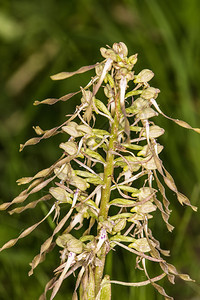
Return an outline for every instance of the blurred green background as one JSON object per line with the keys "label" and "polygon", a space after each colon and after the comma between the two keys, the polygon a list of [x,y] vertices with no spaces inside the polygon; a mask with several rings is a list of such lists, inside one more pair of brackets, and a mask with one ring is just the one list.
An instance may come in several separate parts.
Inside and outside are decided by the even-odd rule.
{"label": "blurred green background", "polygon": [[[71,113],[80,97],[73,98],[67,103],[58,103],[53,106],[32,106],[34,100],[42,100],[48,97],[58,97],[75,90],[87,82],[92,73],[76,76],[66,81],[52,82],[48,76],[61,71],[72,71],[83,65],[91,64],[101,60],[99,48],[107,44],[111,46],[115,42],[123,41],[127,44],[130,54],[139,53],[139,60],[136,66],[136,74],[143,68],[153,69],[155,76],[151,84],[161,90],[158,100],[161,109],[170,117],[182,119],[188,122],[194,127],[200,127],[200,38],[200,0],[194,0],[136,0],[103,1],[97,0],[36,0],[32,1],[20,0],[16,1],[0,0],[0,153],[0,203],[9,201],[21,191],[15,182],[20,177],[33,175],[38,171],[51,165],[59,156],[57,145],[58,137],[43,142],[36,146],[27,148],[19,154],[19,144],[34,136],[33,126],[39,125],[44,129],[49,129],[61,123],[67,113]],[[169,193],[173,212],[170,221],[176,227],[172,234],[168,233],[160,218],[153,221],[152,226],[156,239],[160,239],[162,248],[171,249],[171,257],[167,260],[176,266],[179,271],[189,273],[196,283],[187,283],[178,280],[175,286],[163,281],[166,291],[177,300],[200,300],[200,223],[199,210],[196,214],[189,208],[183,208],[178,204],[174,195]],[[47,221],[29,237],[21,241],[15,247],[0,253],[0,300],[13,299],[38,299],[47,281],[51,278],[53,269],[59,264],[59,258],[56,252],[48,255],[46,261],[36,269],[35,274],[29,278],[27,274],[29,270],[28,264],[38,252],[41,244],[52,232]],[[191,200],[193,204],[199,206],[200,186],[200,135],[180,127],[159,116],[157,124],[165,128],[166,132],[160,141],[165,147],[162,157],[166,167],[172,174],[180,191],[186,194]],[[8,240],[17,236],[23,230],[41,219],[45,212],[43,206],[20,215],[9,216],[7,212],[1,212],[0,223],[0,234],[1,246]],[[109,256],[107,270],[113,279],[128,281],[144,280],[144,276],[138,277],[135,273],[134,256],[124,256],[122,251]],[[112,299],[131,299],[144,300],[163,299],[151,286],[140,288],[129,288],[113,285],[112,289],[113,295]],[[63,285],[56,299],[71,299],[74,281],[73,277]]]}

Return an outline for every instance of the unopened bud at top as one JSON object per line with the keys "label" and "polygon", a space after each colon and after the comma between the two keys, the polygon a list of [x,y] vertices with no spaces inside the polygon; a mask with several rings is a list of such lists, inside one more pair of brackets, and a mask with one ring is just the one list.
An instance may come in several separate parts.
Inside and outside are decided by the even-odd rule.
{"label": "unopened bud at top", "polygon": [[101,48],[100,49],[101,55],[105,58],[109,58],[113,60],[116,60],[116,56],[115,52],[111,49],[107,49],[103,47]]}
{"label": "unopened bud at top", "polygon": [[123,57],[127,57],[128,53],[128,51],[127,46],[122,42],[118,42],[120,43],[114,43],[113,46],[114,47],[112,47],[116,54],[117,54]]}

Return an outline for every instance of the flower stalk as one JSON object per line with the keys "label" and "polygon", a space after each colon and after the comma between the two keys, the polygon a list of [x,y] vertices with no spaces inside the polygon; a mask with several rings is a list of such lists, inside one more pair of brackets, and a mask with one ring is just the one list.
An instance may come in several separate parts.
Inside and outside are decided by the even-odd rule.
{"label": "flower stalk", "polygon": [[[104,170],[104,184],[102,188],[102,192],[100,209],[99,214],[99,220],[103,221],[107,220],[108,215],[109,205],[111,190],[112,180],[114,168],[114,152],[115,146],[117,142],[117,135],[119,131],[119,124],[118,119],[116,114],[115,113],[114,122],[112,123],[110,139],[107,153],[106,162]],[[106,253],[106,245],[104,244],[99,254],[100,264],[99,266],[96,266],[95,273],[95,285],[96,295],[98,294],[103,275],[105,263]],[[100,231],[102,229],[99,229],[99,233]]]}

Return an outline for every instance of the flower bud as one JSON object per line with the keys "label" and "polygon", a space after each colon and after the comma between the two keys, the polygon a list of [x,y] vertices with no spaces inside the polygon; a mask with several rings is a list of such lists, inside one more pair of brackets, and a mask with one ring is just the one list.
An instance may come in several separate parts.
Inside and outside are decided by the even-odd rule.
{"label": "flower bud", "polygon": [[63,234],[56,239],[56,244],[60,247],[65,248],[67,247],[67,243],[70,239],[75,238],[70,234]]}
{"label": "flower bud", "polygon": [[[162,128],[156,125],[152,125],[154,126],[150,126],[149,129],[149,138],[156,138],[164,134],[165,130]],[[146,136],[146,132],[145,131],[142,135],[142,136]]]}
{"label": "flower bud", "polygon": [[139,239],[138,239],[134,242],[128,245],[128,247],[136,249],[137,251],[144,252],[149,252],[151,249],[146,238],[141,238]]}
{"label": "flower bud", "polygon": [[145,168],[148,170],[156,170],[157,168],[157,166],[154,158],[150,156],[148,158],[148,156],[145,158],[146,162],[143,162],[144,169]]}
{"label": "flower bud", "polygon": [[84,124],[80,125],[79,125],[76,127],[77,131],[82,132],[85,134],[91,134],[92,132],[92,131],[91,127],[88,126]]}
{"label": "flower bud", "polygon": [[150,100],[151,98],[156,99],[160,90],[152,87],[150,87],[146,88],[146,89],[142,91],[141,97],[145,99]]}
{"label": "flower bud", "polygon": [[132,55],[128,58],[127,63],[134,65],[136,64],[137,60],[137,58],[138,54],[134,54],[136,55]]}
{"label": "flower bud", "polygon": [[126,219],[122,219],[118,220],[116,224],[113,228],[114,233],[115,232],[119,232],[125,228],[126,226]]}
{"label": "flower bud", "polygon": [[82,89],[83,98],[82,96],[81,101],[83,103],[89,103],[92,97],[93,97],[93,93],[89,90],[86,90]]}
{"label": "flower bud", "polygon": [[[143,214],[139,214],[135,213],[132,217],[128,219],[128,222],[132,222],[135,223],[135,221],[143,221],[144,219],[144,218]],[[152,219],[153,217],[151,214],[147,214],[144,216],[148,219]]]}
{"label": "flower bud", "polygon": [[126,76],[127,81],[133,80],[134,78],[134,72],[128,72],[128,74]]}
{"label": "flower bud", "polygon": [[131,243],[135,241],[135,238],[134,238],[130,236],[126,236],[118,234],[115,235],[110,238],[110,241],[125,242],[127,242]]}
{"label": "flower bud", "polygon": [[114,95],[114,93],[112,89],[108,83],[104,88],[104,93],[107,98],[112,98]]}
{"label": "flower bud", "polygon": [[155,191],[156,193],[156,190],[152,188],[148,187],[143,187],[139,189],[141,190],[140,191],[138,195],[139,199],[139,201],[143,201],[144,200],[148,197],[151,196]]}
{"label": "flower bud", "polygon": [[[137,153],[137,156],[143,156],[145,157],[151,154],[151,152],[148,145],[145,145],[142,150]],[[162,151],[164,147],[158,143],[156,145],[156,153],[158,154]]]}
{"label": "flower bud", "polygon": [[138,97],[133,103],[131,106],[126,109],[127,113],[132,113],[134,114],[144,110],[145,107],[149,107],[149,103],[148,100],[146,100],[140,97]]}
{"label": "flower bud", "polygon": [[81,135],[80,134],[77,130],[76,127],[77,129],[77,123],[75,122],[69,122],[67,125],[62,127],[62,130],[67,133],[71,136],[73,137],[77,137]]}
{"label": "flower bud", "polygon": [[97,64],[95,68],[95,71],[98,76],[101,76],[102,72],[104,68],[104,64]]}
{"label": "flower bud", "polygon": [[68,164],[64,165],[63,165],[59,168],[60,167],[56,167],[54,170],[55,175],[61,180],[66,181],[69,175],[69,172],[70,168]]}
{"label": "flower bud", "polygon": [[113,60],[116,60],[116,56],[115,52],[111,49],[107,49],[103,47],[101,48],[100,49],[101,55],[105,58],[109,58]]}
{"label": "flower bud", "polygon": [[158,113],[156,111],[149,107],[147,107],[145,108],[138,113],[137,116],[140,120],[147,119],[151,118],[155,116],[158,116]]}
{"label": "flower bud", "polygon": [[68,141],[70,142],[61,143],[59,146],[60,148],[64,150],[64,151],[70,155],[75,155],[77,152],[77,147],[76,143],[72,142]]}
{"label": "flower bud", "polygon": [[118,80],[122,78],[123,77],[124,77],[128,74],[128,70],[125,68],[121,68],[116,72],[115,79],[119,79]]}
{"label": "flower bud", "polygon": [[50,194],[57,200],[63,202],[73,203],[72,202],[72,198],[71,200],[70,194],[60,187],[51,187],[49,190]]}
{"label": "flower bud", "polygon": [[86,140],[88,141],[86,143],[89,148],[91,148],[97,145],[96,140],[95,142],[95,138],[92,137]]}
{"label": "flower bud", "polygon": [[156,210],[158,208],[150,201],[148,201],[142,204],[143,205],[138,205],[131,209],[131,212],[135,212],[141,214],[141,213],[144,214],[152,212]]}
{"label": "flower bud", "polygon": [[114,88],[115,85],[113,77],[108,73],[107,72],[106,78],[109,83],[110,87],[113,88]]}
{"label": "flower bud", "polygon": [[120,43],[114,43],[112,48],[113,48],[114,51],[121,56],[122,55],[123,57],[127,57],[128,53],[128,51],[127,46],[122,42],[118,42]]}
{"label": "flower bud", "polygon": [[136,77],[135,75],[135,79],[134,82],[137,83],[145,83],[149,81],[154,77],[154,73],[150,70],[149,69],[146,69],[142,70]]}
{"label": "flower bud", "polygon": [[72,252],[78,254],[82,253],[83,249],[83,243],[79,240],[73,237],[73,238],[68,241],[67,244],[67,248],[69,252]]}
{"label": "flower bud", "polygon": [[83,191],[87,189],[89,186],[89,185],[86,180],[77,176],[72,176],[70,183],[71,184],[75,186],[79,189]]}

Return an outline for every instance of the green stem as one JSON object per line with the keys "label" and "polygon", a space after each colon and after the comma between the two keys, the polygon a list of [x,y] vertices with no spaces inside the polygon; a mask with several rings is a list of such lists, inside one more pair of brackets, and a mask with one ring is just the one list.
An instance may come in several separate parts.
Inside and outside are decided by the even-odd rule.
{"label": "green stem", "polygon": [[[111,129],[111,133],[108,150],[107,153],[106,162],[104,170],[104,185],[102,189],[101,205],[100,206],[99,218],[101,221],[107,219],[109,206],[108,204],[110,199],[111,187],[113,174],[114,166],[114,157],[113,150],[115,150],[115,145],[117,141],[117,136],[119,124],[118,120],[117,115],[115,115],[113,124],[112,125]],[[95,274],[95,286],[96,296],[100,288],[100,285],[102,280],[105,262],[106,252],[106,246],[104,243],[98,254],[98,258],[100,259],[101,263],[100,265],[96,267]]]}

